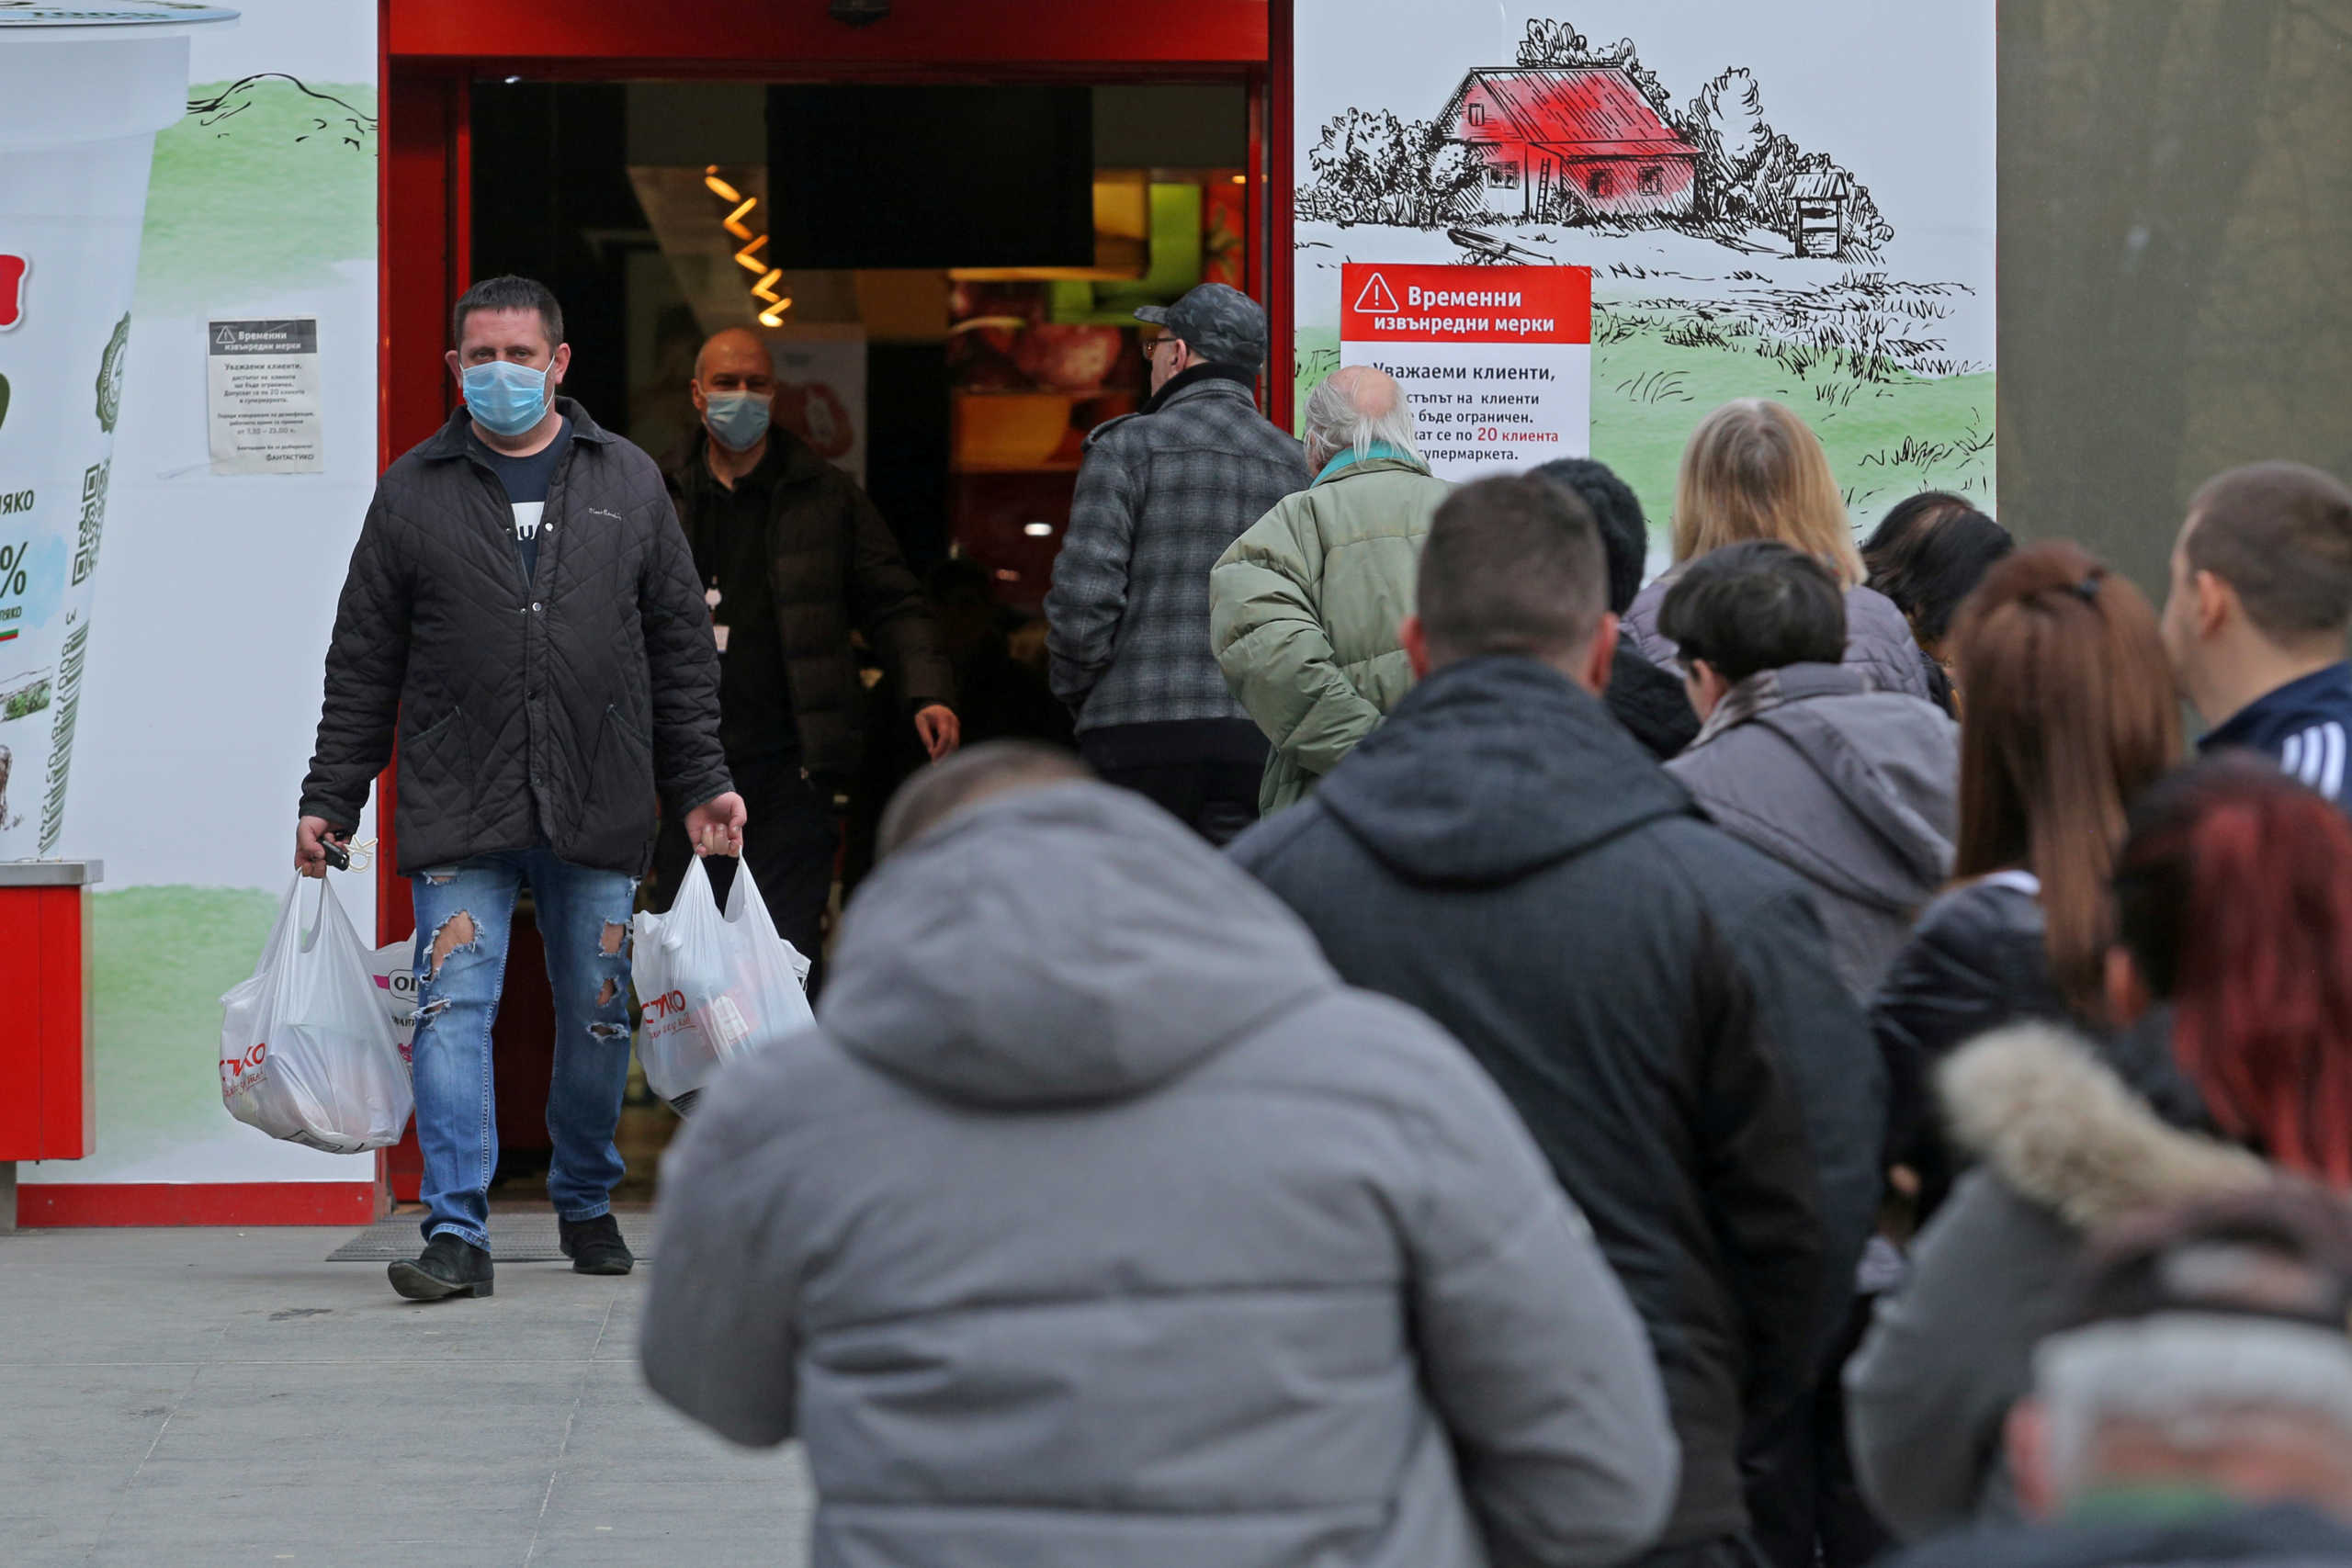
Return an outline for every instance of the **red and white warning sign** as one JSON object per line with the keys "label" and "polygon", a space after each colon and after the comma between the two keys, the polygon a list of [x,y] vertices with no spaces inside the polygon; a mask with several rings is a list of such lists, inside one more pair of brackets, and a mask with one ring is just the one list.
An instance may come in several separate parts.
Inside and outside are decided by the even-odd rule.
{"label": "red and white warning sign", "polygon": [[1342,266],[1341,364],[1376,366],[1397,378],[1412,404],[1421,451],[1438,476],[1458,479],[1589,451],[1591,278],[1589,268],[1571,266],[1483,266],[1347,264]]}

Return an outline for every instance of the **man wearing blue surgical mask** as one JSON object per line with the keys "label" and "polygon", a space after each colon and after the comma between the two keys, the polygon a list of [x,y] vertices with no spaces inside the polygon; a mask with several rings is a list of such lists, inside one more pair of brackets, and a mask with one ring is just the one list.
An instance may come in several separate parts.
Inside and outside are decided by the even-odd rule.
{"label": "man wearing blue surgical mask", "polygon": [[323,710],[297,823],[297,869],[322,876],[398,745],[397,850],[416,912],[418,987],[412,1072],[426,1213],[423,1256],[390,1265],[392,1288],[412,1301],[492,1293],[486,1194],[497,1162],[491,1038],[505,974],[510,917],[528,886],[553,995],[557,1041],[546,1116],[554,1148],[548,1179],[562,1249],[582,1273],[627,1274],[634,1262],[609,1212],[609,1193],[626,1169],[614,1140],[630,1060],[630,915],[661,814],[702,852],[740,852],[746,815],[719,745],[718,671],[695,567],[654,461],[558,391],[570,360],[559,302],[541,283],[509,276],[474,285],[455,306],[449,367],[462,400],[442,429],[384,472],[354,551],[326,659]]}
{"label": "man wearing blue surgical mask", "polygon": [[[746,861],[778,931],[806,955],[819,955],[842,835],[834,797],[857,776],[868,741],[863,720],[869,706],[850,638],[855,630],[880,659],[923,752],[934,761],[955,750],[960,737],[948,664],[940,651],[929,604],[885,522],[862,488],[812,444],[836,434],[823,388],[784,389],[803,413],[790,422],[777,417],[779,389],[770,352],[758,332],[733,327],[711,336],[698,354],[690,394],[702,422],[688,457],[669,479],[709,606],[709,635],[720,662],[720,731],[729,770],[762,827],[746,846]],[[666,903],[689,861],[686,835],[672,829],[656,848],[657,904]]]}

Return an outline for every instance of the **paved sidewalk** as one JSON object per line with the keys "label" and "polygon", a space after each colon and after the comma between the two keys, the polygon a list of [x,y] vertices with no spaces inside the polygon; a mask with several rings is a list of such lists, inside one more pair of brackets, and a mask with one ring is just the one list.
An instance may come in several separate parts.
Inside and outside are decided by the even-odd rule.
{"label": "paved sidewalk", "polygon": [[804,1564],[810,1493],[797,1453],[733,1450],[654,1402],[639,1379],[635,1340],[649,1263],[627,1280],[587,1279],[557,1263],[501,1266],[492,1300],[418,1305],[393,1297],[379,1266],[320,1261],[351,1232],[338,1229],[39,1231],[0,1235],[0,1564],[200,1568],[217,1564],[685,1564],[692,1568]]}

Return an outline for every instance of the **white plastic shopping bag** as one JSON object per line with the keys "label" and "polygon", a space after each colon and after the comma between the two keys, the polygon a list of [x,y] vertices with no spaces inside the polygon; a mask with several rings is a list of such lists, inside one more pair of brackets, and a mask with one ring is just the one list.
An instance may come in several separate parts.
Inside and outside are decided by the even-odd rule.
{"label": "white plastic shopping bag", "polygon": [[370,959],[369,967],[378,999],[384,1009],[403,1062],[411,1060],[418,984],[415,970],[415,942],[413,936],[375,949]]}
{"label": "white plastic shopping bag", "polygon": [[632,970],[641,1012],[637,1047],[650,1087],[666,1100],[688,1103],[718,1065],[773,1044],[815,1021],[803,987],[810,962],[777,933],[755,888],[749,866],[739,861],[726,910],[718,908],[701,857],[691,863],[668,915],[637,914]]}
{"label": "white plastic shopping bag", "polygon": [[[356,1153],[397,1143],[413,1108],[410,1076],[369,972],[372,957],[324,880],[297,877],[288,892],[254,975],[225,994],[220,1066],[223,1101],[232,1115],[270,1135],[333,1153]],[[316,882],[316,899],[306,897],[304,883]]]}

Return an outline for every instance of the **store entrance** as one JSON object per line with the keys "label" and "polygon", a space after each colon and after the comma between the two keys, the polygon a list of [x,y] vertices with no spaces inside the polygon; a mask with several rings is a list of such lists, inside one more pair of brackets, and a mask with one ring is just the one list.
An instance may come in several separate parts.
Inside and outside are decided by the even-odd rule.
{"label": "store entrance", "polygon": [[[572,358],[564,390],[673,472],[701,461],[703,435],[689,390],[701,344],[724,328],[757,331],[776,364],[774,426],[864,486],[923,591],[956,677],[965,742],[1012,736],[1067,740],[1069,721],[1046,686],[1041,605],[1069,514],[1084,434],[1142,403],[1147,380],[1133,310],[1216,280],[1264,296],[1250,208],[1249,92],[1235,84],[776,86],[758,82],[551,82],[492,78],[469,86],[469,278],[515,272],[545,280],[561,300]],[[553,1016],[526,910],[520,910],[495,1049],[502,1161],[494,1201],[542,1203]],[[864,874],[880,805],[922,756],[891,671],[865,649],[866,766],[857,777],[832,779],[843,829],[837,898]],[[644,1201],[675,1118],[634,1076],[620,1140],[631,1173],[619,1199]],[[907,151],[985,139],[993,164],[945,186]]]}

